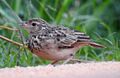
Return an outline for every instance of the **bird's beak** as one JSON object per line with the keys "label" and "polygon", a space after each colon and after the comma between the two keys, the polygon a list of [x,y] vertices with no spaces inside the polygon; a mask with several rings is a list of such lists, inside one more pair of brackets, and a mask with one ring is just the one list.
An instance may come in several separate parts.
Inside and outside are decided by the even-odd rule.
{"label": "bird's beak", "polygon": [[27,26],[26,22],[21,22],[19,25],[25,28],[27,27]]}
{"label": "bird's beak", "polygon": [[28,24],[25,22],[23,22],[19,24],[20,26],[29,32],[30,32],[30,30]]}

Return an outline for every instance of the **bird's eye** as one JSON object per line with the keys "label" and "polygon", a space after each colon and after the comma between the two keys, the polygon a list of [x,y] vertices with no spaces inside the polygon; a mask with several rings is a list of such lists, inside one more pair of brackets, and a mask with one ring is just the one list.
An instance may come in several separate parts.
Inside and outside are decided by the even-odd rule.
{"label": "bird's eye", "polygon": [[32,23],[32,26],[36,26],[37,24],[36,23]]}

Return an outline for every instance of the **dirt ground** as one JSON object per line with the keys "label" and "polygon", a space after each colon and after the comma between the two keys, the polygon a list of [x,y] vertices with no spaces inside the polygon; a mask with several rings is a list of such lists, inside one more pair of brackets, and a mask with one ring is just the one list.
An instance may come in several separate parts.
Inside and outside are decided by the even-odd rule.
{"label": "dirt ground", "polygon": [[88,63],[72,64],[59,65],[55,66],[55,67],[51,65],[41,66],[40,65],[35,67],[23,67],[7,68],[1,68],[0,71],[0,78],[120,78],[120,62],[98,62],[96,63]]}

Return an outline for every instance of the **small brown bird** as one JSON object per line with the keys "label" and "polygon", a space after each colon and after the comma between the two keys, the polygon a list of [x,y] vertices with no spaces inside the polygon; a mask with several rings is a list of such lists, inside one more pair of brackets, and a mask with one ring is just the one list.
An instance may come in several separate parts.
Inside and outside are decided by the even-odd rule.
{"label": "small brown bird", "polygon": [[33,53],[45,59],[52,60],[53,60],[53,63],[55,63],[62,60],[66,60],[68,61],[72,59],[75,54],[80,48],[84,46],[88,46],[89,44],[89,46],[98,47],[102,48],[103,46],[94,42],[91,41],[89,36],[86,36],[85,33],[80,32],[70,29],[66,27],[60,26],[55,26],[48,23],[42,19],[34,18],[35,19],[31,19],[23,23],[22,25],[30,34],[30,36],[27,41],[28,47],[31,51]]}

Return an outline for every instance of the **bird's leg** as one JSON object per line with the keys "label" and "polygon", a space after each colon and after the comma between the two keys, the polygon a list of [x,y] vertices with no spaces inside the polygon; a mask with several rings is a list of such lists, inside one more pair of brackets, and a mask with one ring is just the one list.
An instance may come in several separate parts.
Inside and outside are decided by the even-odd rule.
{"label": "bird's leg", "polygon": [[70,55],[74,57],[70,59],[72,60],[69,61],[69,63],[88,63],[88,61],[78,59],[77,57],[76,59],[74,55]]}
{"label": "bird's leg", "polygon": [[73,55],[74,54],[70,55],[70,57],[66,60],[62,63],[65,64],[66,64],[73,59]]}
{"label": "bird's leg", "polygon": [[80,63],[84,61],[74,58],[72,58],[71,61]]}
{"label": "bird's leg", "polygon": [[79,63],[89,63],[89,61],[77,59],[76,58],[72,58],[74,59],[71,59],[71,61]]}
{"label": "bird's leg", "polygon": [[56,64],[59,60],[56,60],[51,63],[52,65]]}

